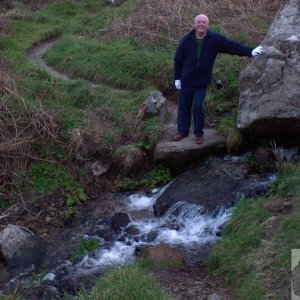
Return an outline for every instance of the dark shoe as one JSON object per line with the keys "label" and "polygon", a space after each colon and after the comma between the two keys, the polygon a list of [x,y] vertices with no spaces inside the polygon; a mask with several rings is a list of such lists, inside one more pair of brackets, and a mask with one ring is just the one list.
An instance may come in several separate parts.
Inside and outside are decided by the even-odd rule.
{"label": "dark shoe", "polygon": [[197,144],[203,144],[204,140],[205,139],[201,136],[196,136],[196,141],[195,139],[196,143]]}
{"label": "dark shoe", "polygon": [[174,136],[173,140],[175,141],[179,141],[184,138],[188,136],[181,133],[178,133]]}

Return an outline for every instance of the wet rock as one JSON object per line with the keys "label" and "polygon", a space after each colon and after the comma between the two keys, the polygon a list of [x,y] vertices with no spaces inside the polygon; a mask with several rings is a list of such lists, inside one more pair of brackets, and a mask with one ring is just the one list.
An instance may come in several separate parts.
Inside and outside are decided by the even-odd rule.
{"label": "wet rock", "polygon": [[174,249],[169,245],[164,243],[160,243],[160,244],[148,247],[143,252],[143,256],[149,259],[154,263],[159,265],[163,264],[170,265],[184,265],[185,263],[185,256],[179,251],[175,249]]}
{"label": "wet rock", "polygon": [[8,279],[9,278],[9,274],[7,268],[4,264],[0,263],[0,286],[4,284]]}
{"label": "wet rock", "polygon": [[117,237],[115,232],[111,229],[107,228],[102,228],[104,229],[100,229],[95,232],[95,234],[101,238],[102,238],[106,241],[112,241],[116,240]]}
{"label": "wet rock", "polygon": [[262,148],[258,148],[254,150],[250,167],[255,171],[263,173],[266,173],[275,170],[275,166],[274,161],[275,161],[275,157],[273,153],[270,149]]}
{"label": "wet rock", "polygon": [[146,238],[147,243],[148,242],[152,242],[156,239],[158,235],[158,231],[157,230],[153,231],[149,232],[149,233]]}
{"label": "wet rock", "polygon": [[246,179],[247,169],[243,164],[233,163],[228,161],[209,159],[203,165],[181,175],[174,180],[158,198],[154,206],[154,214],[157,216],[163,216],[169,208],[170,208],[176,203],[184,200],[186,202],[200,205],[204,208],[203,213],[218,213],[218,208],[223,207],[232,207],[238,199],[237,197],[239,190],[240,192],[249,184]]}
{"label": "wet rock", "polygon": [[32,265],[38,265],[43,260],[46,247],[46,242],[39,237],[34,235],[30,232],[23,229],[15,225],[10,224],[0,232],[0,254],[1,260],[5,262],[9,267],[16,267],[21,268]]}
{"label": "wet rock", "polygon": [[140,232],[139,228],[135,227],[137,226],[132,225],[130,226],[126,229],[126,233],[130,235],[135,236],[140,234]]}
{"label": "wet rock", "polygon": [[129,224],[131,220],[130,219],[129,215],[126,213],[119,212],[115,214],[114,214],[112,218],[111,225],[113,229],[117,232],[119,232]]}
{"label": "wet rock", "polygon": [[162,216],[176,203],[184,201],[190,203],[200,205],[203,209],[203,214],[210,214],[215,217],[218,214],[221,207],[229,208],[235,205],[237,201],[241,200],[247,197],[255,199],[259,197],[264,196],[270,187],[272,182],[271,180],[264,179],[260,181],[247,176],[248,172],[246,165],[241,162],[234,162],[226,160],[211,158],[199,167],[196,168],[181,175],[171,182],[164,192],[159,196],[153,207],[155,216]]}

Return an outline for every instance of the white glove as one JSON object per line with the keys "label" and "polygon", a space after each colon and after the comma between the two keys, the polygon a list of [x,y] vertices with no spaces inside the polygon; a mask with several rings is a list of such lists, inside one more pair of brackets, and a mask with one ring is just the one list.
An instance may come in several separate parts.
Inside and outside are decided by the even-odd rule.
{"label": "white glove", "polygon": [[181,81],[179,80],[175,80],[175,86],[177,90],[180,90],[181,88]]}
{"label": "white glove", "polygon": [[253,49],[251,54],[253,55],[251,56],[256,56],[262,54],[263,52],[263,48],[260,44],[259,46]]}

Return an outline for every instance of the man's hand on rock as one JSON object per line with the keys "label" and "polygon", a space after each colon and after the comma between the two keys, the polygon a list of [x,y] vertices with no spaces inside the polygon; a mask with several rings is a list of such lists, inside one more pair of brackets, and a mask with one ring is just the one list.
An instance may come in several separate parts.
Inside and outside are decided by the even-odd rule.
{"label": "man's hand on rock", "polygon": [[260,44],[259,46],[253,49],[251,54],[252,54],[253,57],[261,54],[264,52],[263,49],[263,48]]}

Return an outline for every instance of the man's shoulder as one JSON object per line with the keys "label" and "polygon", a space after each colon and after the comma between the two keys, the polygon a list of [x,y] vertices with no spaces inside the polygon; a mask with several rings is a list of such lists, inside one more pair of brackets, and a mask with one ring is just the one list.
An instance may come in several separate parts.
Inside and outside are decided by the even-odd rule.
{"label": "man's shoulder", "polygon": [[217,32],[209,30],[207,33],[207,36],[213,38],[218,39],[222,39],[226,38],[225,36]]}

